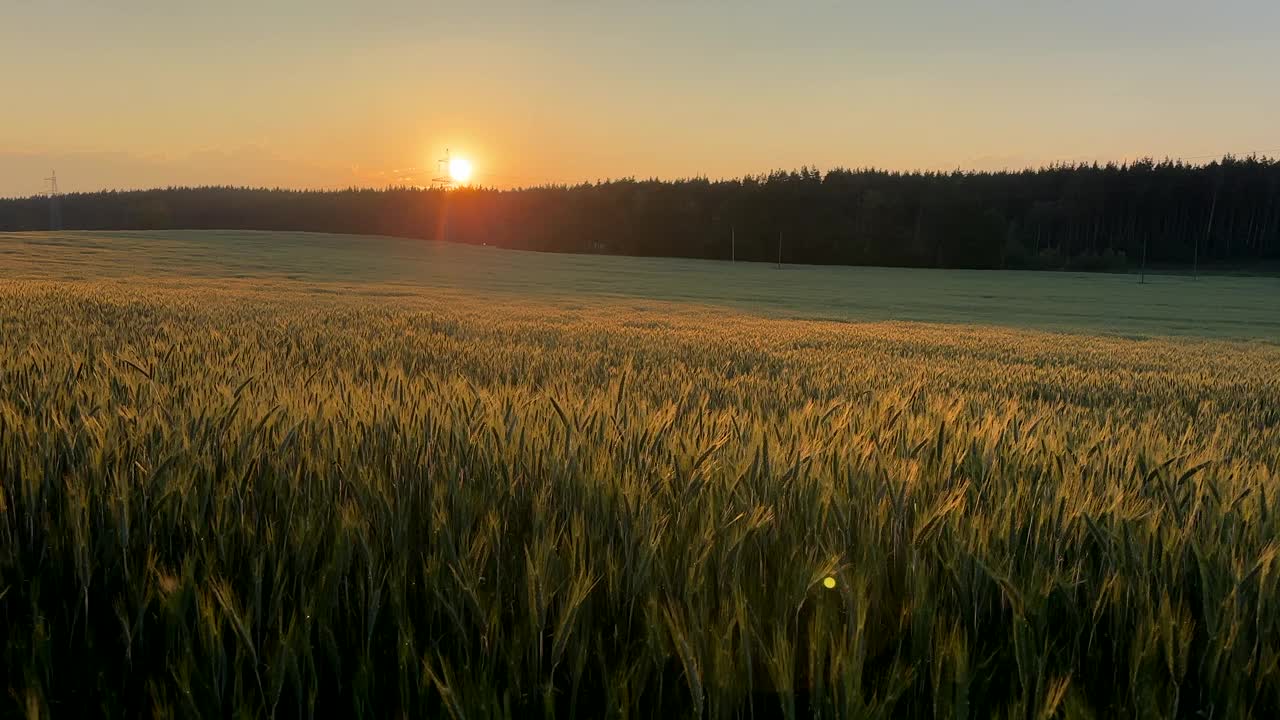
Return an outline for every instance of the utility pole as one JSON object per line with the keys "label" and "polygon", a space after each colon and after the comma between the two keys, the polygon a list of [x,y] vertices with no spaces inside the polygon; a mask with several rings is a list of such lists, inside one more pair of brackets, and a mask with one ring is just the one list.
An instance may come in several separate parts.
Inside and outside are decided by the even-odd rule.
{"label": "utility pole", "polygon": [[61,230],[60,195],[56,175],[56,171],[52,171],[50,177],[43,179],[50,185],[49,198],[49,230]]}
{"label": "utility pole", "polygon": [[449,148],[446,151],[443,158],[437,161],[438,167],[438,176],[432,179],[432,183],[433,187],[446,190],[453,189],[457,184],[451,174],[451,161]]}
{"label": "utility pole", "polygon": [[445,195],[441,198],[440,209],[440,240],[448,242],[449,207],[448,192],[457,186],[450,172],[451,160],[449,151],[447,148],[444,157],[438,161],[438,175],[432,181],[433,188],[444,191]]}

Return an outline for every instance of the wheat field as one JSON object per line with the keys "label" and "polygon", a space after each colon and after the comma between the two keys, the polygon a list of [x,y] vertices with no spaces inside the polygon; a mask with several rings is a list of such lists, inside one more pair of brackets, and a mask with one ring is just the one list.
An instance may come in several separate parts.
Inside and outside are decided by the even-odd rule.
{"label": "wheat field", "polygon": [[290,232],[181,230],[177,231],[79,231],[0,233],[0,278],[97,281],[105,278],[130,280],[144,286],[198,279],[288,280],[322,294],[339,288],[365,294],[412,296],[429,289],[481,294],[512,303],[535,301],[588,306],[596,303],[671,310],[670,303],[716,306],[769,317],[863,322],[902,321],[995,326],[1106,335],[1207,337],[1280,343],[1280,277],[1148,275],[1142,285],[1134,274],[958,270],[795,265],[679,259],[536,253],[401,238]]}
{"label": "wheat field", "polygon": [[4,716],[347,717],[1274,717],[1280,710],[1280,347],[1267,342],[1064,333],[986,325],[806,320],[765,316],[722,305],[598,298],[586,303],[443,287],[391,292],[378,282],[336,284],[304,279],[133,277],[70,280],[33,274],[0,280],[0,604]]}

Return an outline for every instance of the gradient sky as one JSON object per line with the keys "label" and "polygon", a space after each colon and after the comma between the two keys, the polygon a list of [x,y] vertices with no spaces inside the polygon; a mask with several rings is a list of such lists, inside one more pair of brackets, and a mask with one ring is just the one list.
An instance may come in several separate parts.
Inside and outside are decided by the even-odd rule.
{"label": "gradient sky", "polygon": [[289,0],[0,0],[0,197],[35,194],[55,167],[63,191],[211,183],[309,187],[427,183],[445,147],[472,159],[480,184],[506,186],[625,177],[735,176],[803,165],[991,169],[1057,162],[1280,151],[1280,3],[1275,0],[1020,0],[836,2],[473,2]]}

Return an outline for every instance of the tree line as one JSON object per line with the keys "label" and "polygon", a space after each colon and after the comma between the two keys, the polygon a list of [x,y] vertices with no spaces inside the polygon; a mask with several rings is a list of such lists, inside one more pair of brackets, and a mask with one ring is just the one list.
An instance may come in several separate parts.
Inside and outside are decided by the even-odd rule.
{"label": "tree line", "polygon": [[[253,229],[375,234],[446,240],[527,250],[726,259],[795,263],[974,268],[1058,268],[1078,270],[1117,270],[1142,266],[1253,265],[1280,260],[1280,160],[1250,156],[1200,164],[1147,160],[1121,164],[1077,164],[998,172],[900,172],[872,169],[799,169],[729,180],[685,179],[670,181],[625,179],[578,185],[554,185],[508,190],[473,187],[450,190],[401,187],[323,191],[221,187],[203,187],[66,194],[58,198],[60,219],[65,229]],[[0,230],[40,230],[55,222],[48,198],[0,199]]]}

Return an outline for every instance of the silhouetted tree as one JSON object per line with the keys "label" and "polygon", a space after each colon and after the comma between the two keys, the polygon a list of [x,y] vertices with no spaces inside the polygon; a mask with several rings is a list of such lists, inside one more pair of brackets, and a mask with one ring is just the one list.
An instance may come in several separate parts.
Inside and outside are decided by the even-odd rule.
{"label": "silhouetted tree", "polygon": [[[1121,269],[1146,257],[1152,265],[1245,264],[1280,258],[1280,160],[1228,157],[1205,165],[1146,159],[1124,165],[1060,165],[1014,172],[903,172],[837,168],[823,173],[811,167],[720,181],[698,178],[670,181],[626,179],[574,186],[552,185],[514,190],[467,188],[450,191],[404,188],[319,191],[209,187],[73,194],[62,197],[62,221],[66,229],[261,229],[392,235],[488,244],[528,250],[728,259],[731,231],[736,234],[738,260],[776,261],[779,231],[784,234],[783,261],[791,263],[894,265],[923,267]],[[0,200],[0,230],[40,230],[50,222],[46,198]]]}

